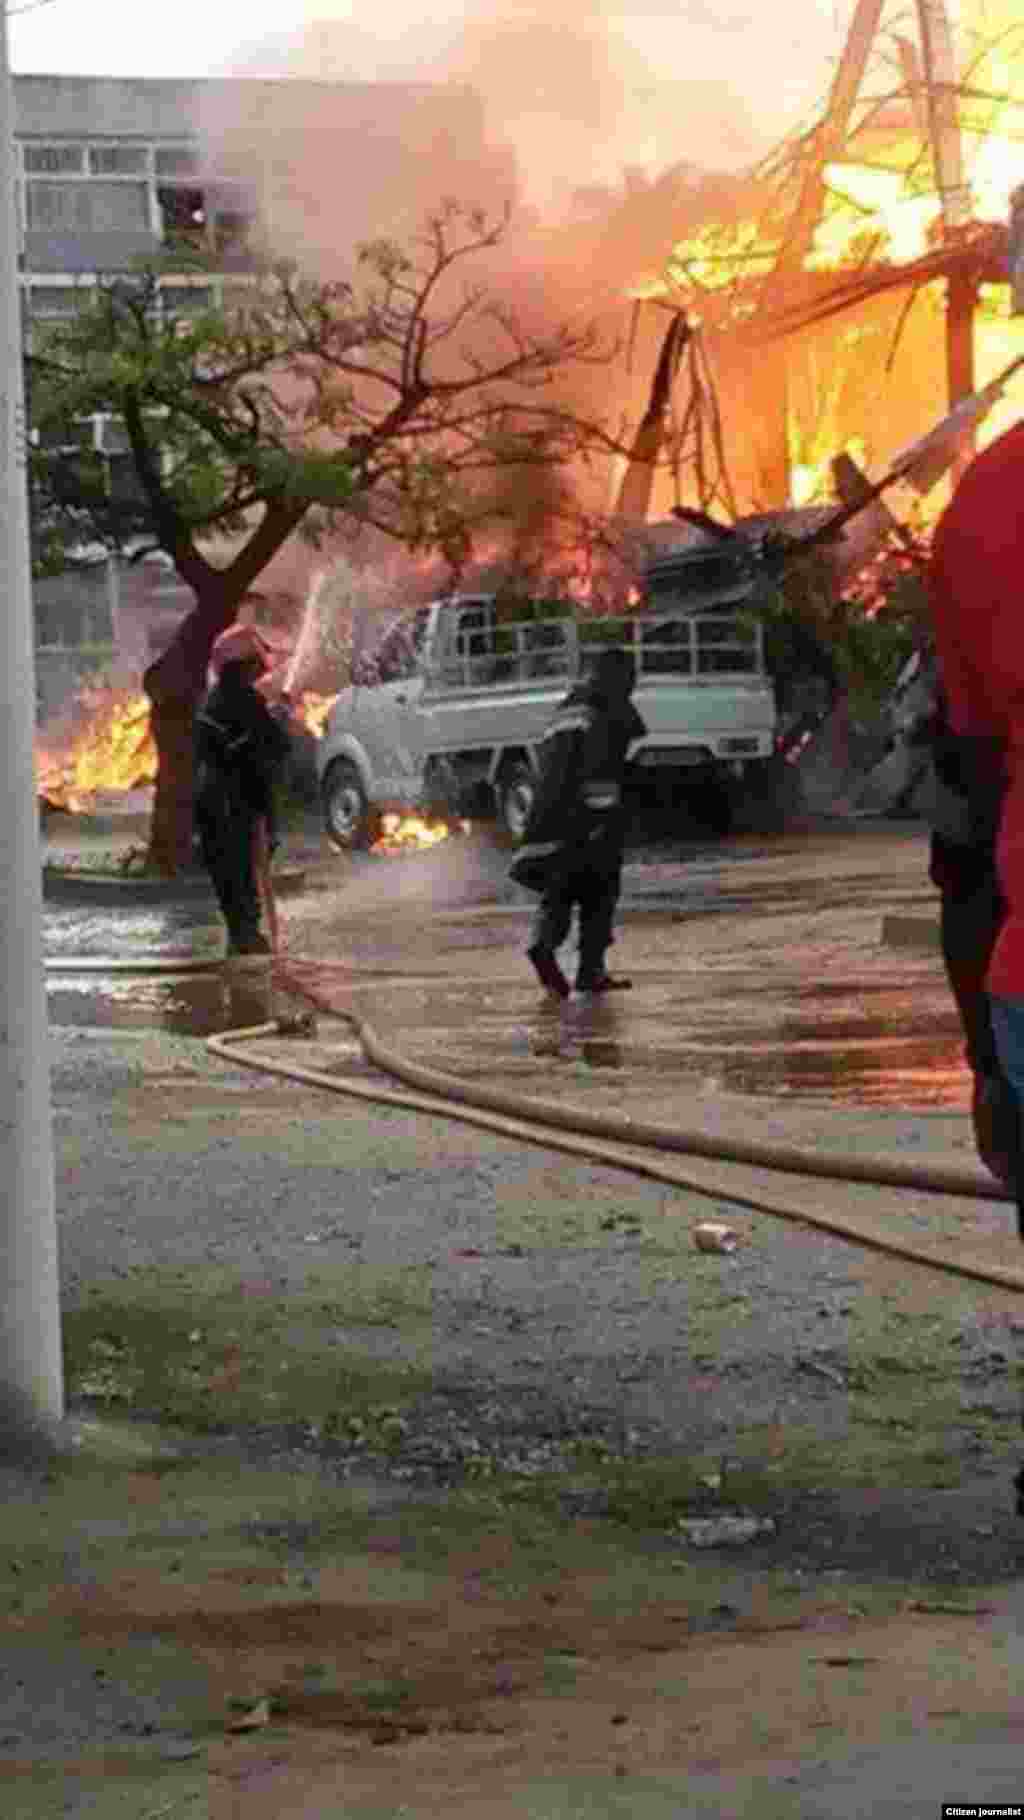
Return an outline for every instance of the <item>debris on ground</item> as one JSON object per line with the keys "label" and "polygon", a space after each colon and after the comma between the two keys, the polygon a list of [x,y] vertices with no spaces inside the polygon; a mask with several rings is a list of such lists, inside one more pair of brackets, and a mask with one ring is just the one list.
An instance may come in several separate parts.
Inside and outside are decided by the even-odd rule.
{"label": "debris on ground", "polygon": [[727,1254],[736,1250],[739,1242],[736,1232],[731,1228],[723,1224],[709,1222],[701,1224],[694,1228],[694,1242],[699,1250],[709,1253]]}
{"label": "debris on ground", "polygon": [[700,1549],[727,1546],[741,1546],[763,1537],[775,1536],[777,1526],[773,1519],[735,1513],[724,1513],[715,1517],[696,1519],[680,1519],[677,1525],[678,1532],[690,1546]]}
{"label": "debris on ground", "polygon": [[227,1730],[233,1733],[244,1733],[265,1727],[270,1722],[270,1698],[262,1698],[228,1721]]}
{"label": "debris on ground", "polygon": [[295,1012],[279,1014],[275,1021],[276,1035],[283,1037],[291,1037],[314,1038],[317,1033],[317,1023],[315,1015],[312,1011],[303,1010]]}

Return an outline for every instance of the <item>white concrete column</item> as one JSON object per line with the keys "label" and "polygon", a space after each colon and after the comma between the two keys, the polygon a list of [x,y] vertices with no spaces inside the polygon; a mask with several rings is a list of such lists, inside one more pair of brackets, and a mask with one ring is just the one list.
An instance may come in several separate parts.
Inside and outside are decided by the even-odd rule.
{"label": "white concrete column", "polygon": [[41,861],[34,761],[35,685],[25,462],[26,430],[24,410],[13,156],[13,101],[7,54],[7,18],[0,13],[0,410],[0,885],[0,1455],[17,1457],[56,1437],[63,1410],[53,1151],[47,1025],[41,931]]}

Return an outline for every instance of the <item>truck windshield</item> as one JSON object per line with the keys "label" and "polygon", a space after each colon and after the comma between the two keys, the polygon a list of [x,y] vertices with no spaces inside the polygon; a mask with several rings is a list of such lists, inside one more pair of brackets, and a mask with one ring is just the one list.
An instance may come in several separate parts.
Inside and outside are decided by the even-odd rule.
{"label": "truck windshield", "polygon": [[402,680],[414,675],[417,667],[417,651],[422,642],[424,629],[419,612],[414,616],[407,613],[396,619],[392,619],[360,660],[358,680],[365,686]]}

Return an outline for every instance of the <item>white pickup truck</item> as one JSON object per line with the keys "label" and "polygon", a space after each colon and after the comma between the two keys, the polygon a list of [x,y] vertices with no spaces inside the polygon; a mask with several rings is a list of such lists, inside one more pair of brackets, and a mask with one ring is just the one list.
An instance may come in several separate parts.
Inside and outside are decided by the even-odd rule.
{"label": "white pickup truck", "polygon": [[662,802],[675,791],[693,803],[709,793],[722,801],[739,787],[748,768],[763,765],[773,751],[776,720],[773,689],[764,668],[761,624],[753,608],[757,585],[749,565],[717,560],[680,580],[678,557],[649,571],[647,604],[620,620],[574,612],[565,602],[507,601],[490,594],[458,594],[416,610],[386,641],[377,681],[348,686],[332,704],[317,757],[326,829],[336,846],[351,849],[373,844],[384,812],[430,809],[465,815],[495,814],[509,833],[521,836],[533,801],[537,744],[560,700],[607,644],[626,646],[636,655],[637,683],[634,700],[648,731],[630,753]]}

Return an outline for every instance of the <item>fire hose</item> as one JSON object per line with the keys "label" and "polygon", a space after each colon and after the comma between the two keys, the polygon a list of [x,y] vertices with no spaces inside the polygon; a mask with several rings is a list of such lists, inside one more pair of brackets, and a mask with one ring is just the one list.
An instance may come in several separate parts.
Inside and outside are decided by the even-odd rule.
{"label": "fire hose", "polygon": [[[344,1097],[442,1116],[524,1142],[529,1142],[792,1223],[814,1227],[865,1248],[946,1274],[1024,1292],[1024,1271],[934,1251],[897,1238],[877,1223],[836,1213],[796,1207],[740,1192],[728,1183],[710,1184],[670,1163],[667,1153],[832,1181],[988,1200],[1013,1200],[1011,1193],[986,1176],[903,1163],[881,1156],[846,1158],[817,1154],[784,1144],[709,1136],[699,1129],[673,1129],[623,1114],[596,1113],[487,1086],[414,1061],[384,1039],[367,1017],[319,992],[300,971],[279,963],[275,970],[276,981],[320,1011],[347,1023],[354,1031],[369,1064],[404,1085],[403,1091],[256,1054],[249,1045],[282,1033],[277,1020],[207,1038],[207,1050],[222,1059]],[[306,963],[322,973],[322,963]]]}
{"label": "fire hose", "polygon": [[[340,1019],[353,1029],[369,1064],[404,1085],[401,1090],[254,1053],[251,1044],[280,1036],[288,1020],[275,1019],[205,1039],[207,1050],[222,1060],[345,1098],[446,1117],[516,1140],[544,1147],[794,1224],[812,1227],[866,1249],[944,1274],[1024,1293],[1024,1271],[921,1247],[897,1237],[876,1222],[787,1204],[741,1192],[726,1181],[711,1184],[670,1163],[670,1153],[819,1180],[992,1201],[1013,1201],[1013,1194],[988,1176],[901,1162],[885,1156],[838,1157],[779,1143],[709,1135],[698,1128],[671,1128],[623,1114],[599,1113],[486,1086],[412,1060],[385,1040],[368,1018],[322,993],[305,977],[305,968],[323,975],[322,961],[275,963],[274,981],[324,1014]],[[182,976],[221,971],[219,959],[68,957],[46,961],[48,972]]]}

